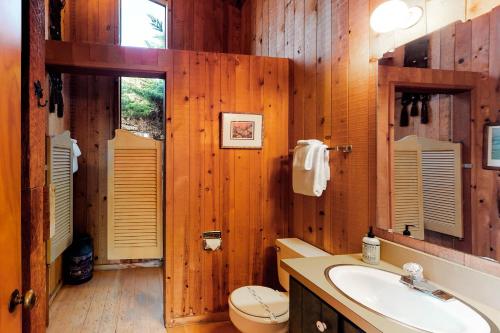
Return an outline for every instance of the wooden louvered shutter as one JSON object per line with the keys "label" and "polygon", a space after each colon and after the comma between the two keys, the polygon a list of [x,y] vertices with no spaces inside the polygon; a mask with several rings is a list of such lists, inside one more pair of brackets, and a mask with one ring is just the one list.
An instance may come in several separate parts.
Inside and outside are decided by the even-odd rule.
{"label": "wooden louvered shutter", "polygon": [[405,225],[414,225],[409,228],[413,237],[417,239],[424,239],[423,199],[422,194],[421,154],[421,148],[414,136],[410,136],[395,142],[394,148],[394,166],[393,211],[393,231],[401,233],[405,230]]}
{"label": "wooden louvered shutter", "polygon": [[116,130],[116,134],[113,140],[108,141],[108,259],[150,259],[163,257],[162,202],[162,142],[151,139],[140,137],[124,130]]}
{"label": "wooden louvered shutter", "polygon": [[47,243],[47,263],[53,263],[72,242],[73,238],[73,174],[72,170],[73,150],[73,144],[70,137],[70,133],[67,131],[59,135],[48,138],[48,176],[50,192],[49,200],[50,202],[50,237]]}
{"label": "wooden louvered shutter", "polygon": [[463,238],[462,199],[461,144],[422,138],[418,138],[422,148],[422,171],[424,214],[424,220],[425,228],[431,230],[460,238]]}

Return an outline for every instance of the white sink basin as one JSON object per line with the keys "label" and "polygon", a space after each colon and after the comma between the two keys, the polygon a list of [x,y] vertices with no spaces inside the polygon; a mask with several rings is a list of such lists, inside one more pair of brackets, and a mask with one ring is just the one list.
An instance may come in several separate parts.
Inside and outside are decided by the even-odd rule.
{"label": "white sink basin", "polygon": [[429,332],[438,333],[491,333],[491,328],[487,321],[479,314],[461,301],[454,299],[443,301],[419,291],[410,288],[399,281],[401,276],[393,273],[369,267],[352,265],[338,265],[330,268],[327,272],[327,276],[335,286],[348,297],[377,313],[390,318],[408,326]]}

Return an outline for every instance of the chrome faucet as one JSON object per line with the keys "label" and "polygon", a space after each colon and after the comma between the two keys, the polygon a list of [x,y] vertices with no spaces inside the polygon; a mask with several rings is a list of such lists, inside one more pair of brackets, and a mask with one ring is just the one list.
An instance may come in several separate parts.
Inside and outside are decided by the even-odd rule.
{"label": "chrome faucet", "polygon": [[414,263],[407,263],[403,265],[403,270],[408,274],[401,276],[400,282],[411,288],[446,302],[454,297],[452,295],[431,285],[423,276],[423,268],[421,265]]}

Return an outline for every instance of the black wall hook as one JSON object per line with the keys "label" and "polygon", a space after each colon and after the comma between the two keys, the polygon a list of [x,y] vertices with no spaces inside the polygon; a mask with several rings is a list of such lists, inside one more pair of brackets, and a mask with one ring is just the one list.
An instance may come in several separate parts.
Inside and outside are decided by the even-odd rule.
{"label": "black wall hook", "polygon": [[42,105],[41,101],[44,97],[43,93],[43,89],[40,81],[38,80],[34,82],[34,89],[35,95],[37,98],[37,103],[38,107],[42,108],[46,106],[48,102],[49,101],[45,100]]}

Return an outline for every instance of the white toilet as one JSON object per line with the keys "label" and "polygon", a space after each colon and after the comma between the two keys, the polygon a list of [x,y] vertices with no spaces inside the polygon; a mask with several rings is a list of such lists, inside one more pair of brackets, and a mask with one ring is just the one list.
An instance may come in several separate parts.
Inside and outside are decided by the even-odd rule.
{"label": "white toilet", "polygon": [[285,292],[277,291],[267,287],[259,286],[247,286],[241,287],[233,291],[229,297],[229,312],[230,320],[237,329],[244,333],[283,333],[288,332],[289,306],[288,292],[289,290],[289,275],[284,269],[280,268],[280,260],[294,258],[310,257],[329,256],[327,252],[321,250],[297,238],[276,239],[278,273],[280,285],[287,291]]}

